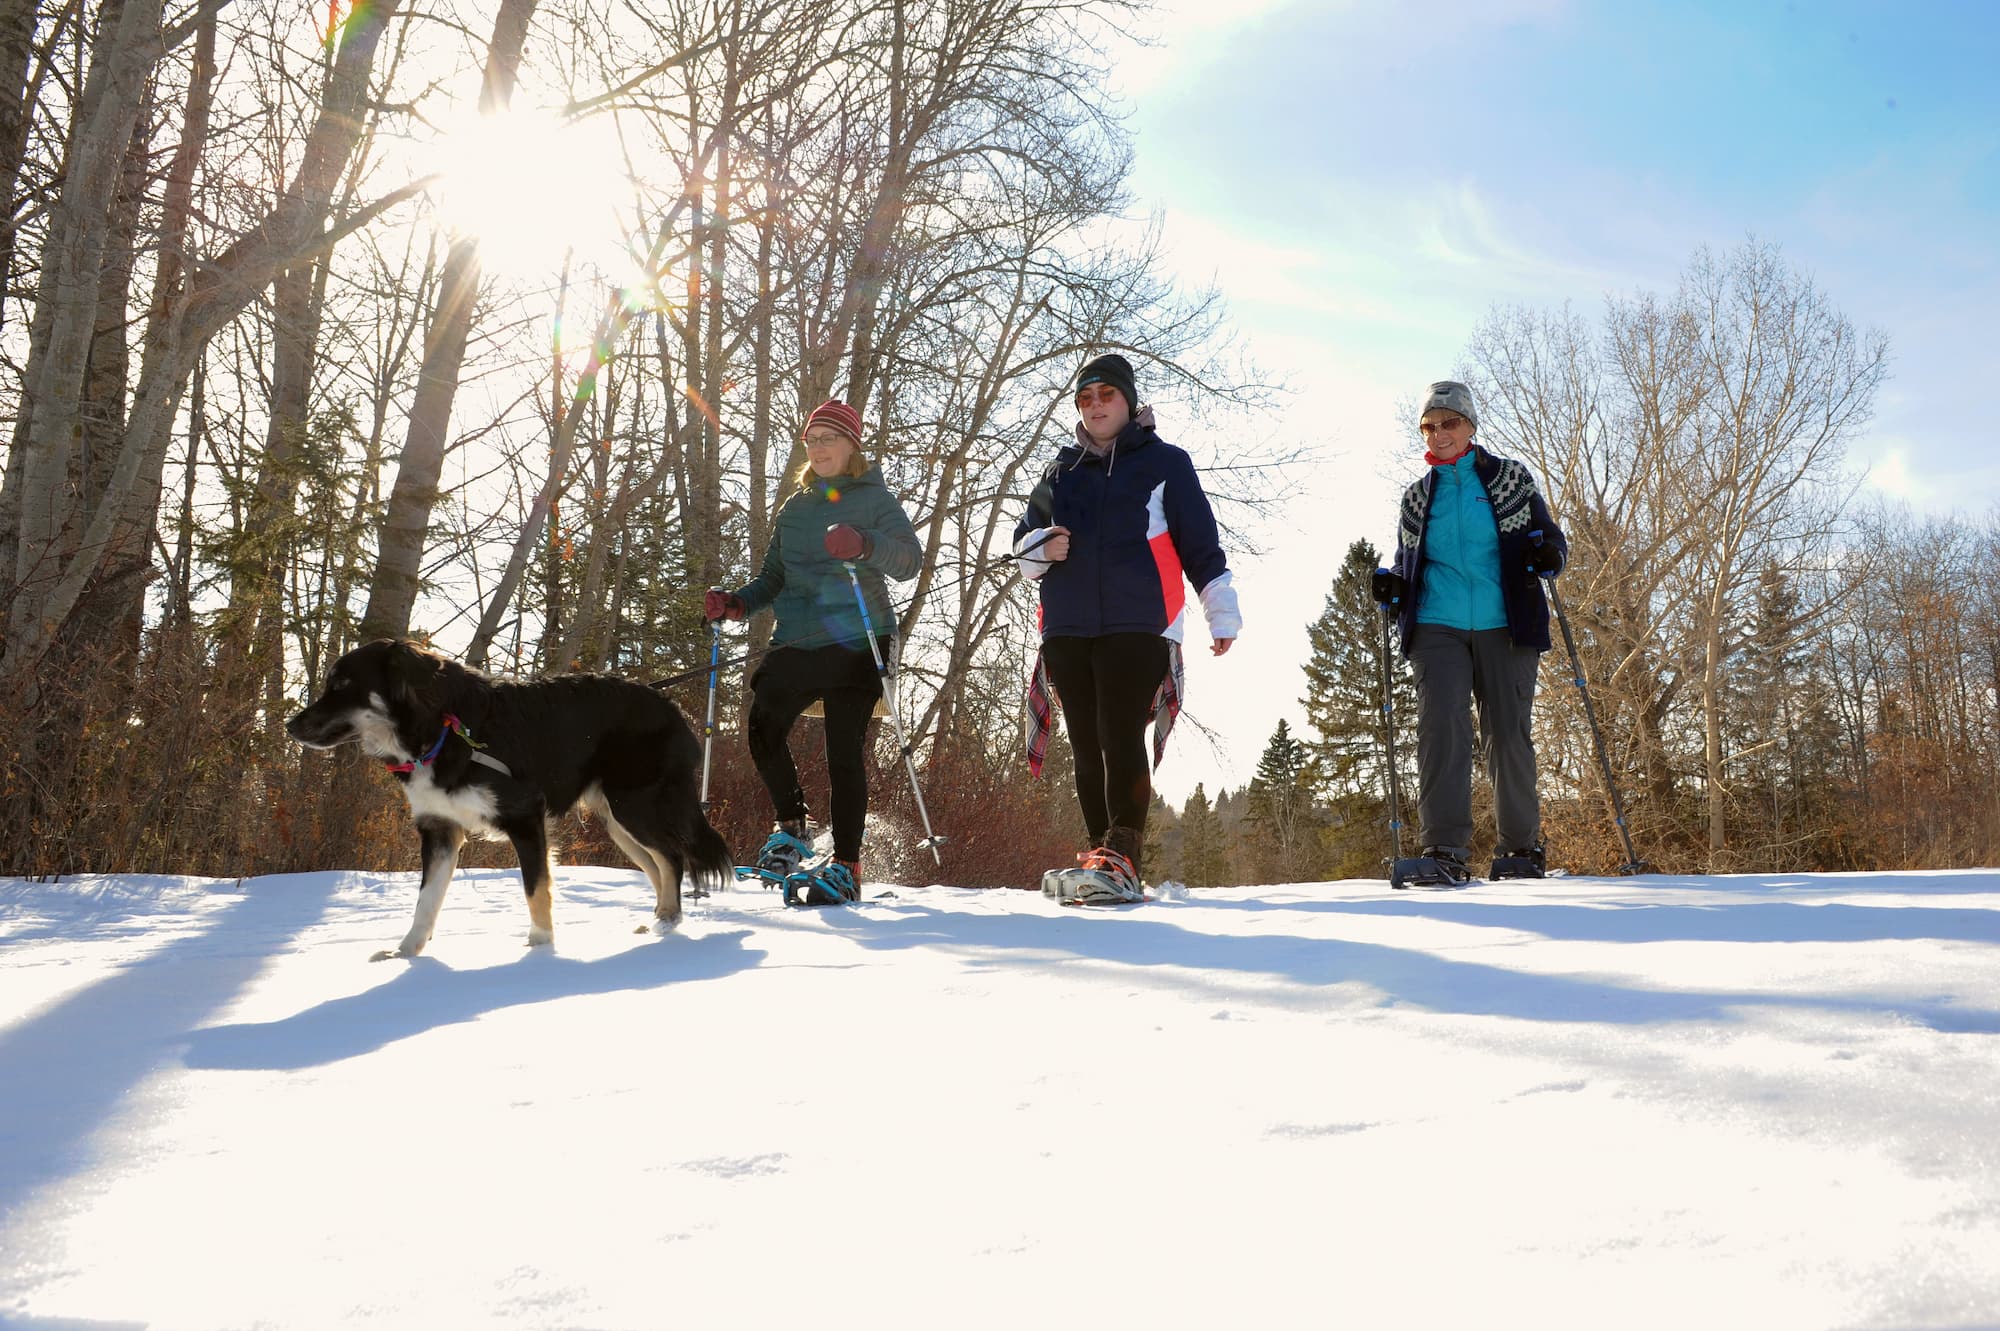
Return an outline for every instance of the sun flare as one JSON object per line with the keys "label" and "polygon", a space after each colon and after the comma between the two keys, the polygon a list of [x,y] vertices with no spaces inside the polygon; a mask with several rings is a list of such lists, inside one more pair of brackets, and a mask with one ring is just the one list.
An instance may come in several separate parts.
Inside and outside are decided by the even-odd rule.
{"label": "sun flare", "polygon": [[618,217],[620,204],[629,200],[624,169],[603,127],[590,123],[565,123],[543,112],[520,111],[466,117],[449,127],[436,144],[438,183],[431,193],[441,221],[454,236],[476,236],[483,269],[505,275],[530,277],[559,272],[567,255],[611,272],[627,265]]}

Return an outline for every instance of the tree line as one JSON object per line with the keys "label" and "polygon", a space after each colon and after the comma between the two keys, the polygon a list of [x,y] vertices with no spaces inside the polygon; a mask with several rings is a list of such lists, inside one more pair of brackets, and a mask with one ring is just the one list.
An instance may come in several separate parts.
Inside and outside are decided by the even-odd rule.
{"label": "tree line", "polygon": [[[587,669],[673,679],[707,660],[701,590],[743,578],[766,544],[810,407],[842,396],[869,422],[867,447],[916,520],[926,561],[904,605],[907,726],[941,786],[931,805],[1012,799],[960,852],[970,876],[1014,874],[1001,860],[1072,850],[1038,792],[1016,795],[1017,720],[1033,619],[1005,545],[1040,463],[1066,435],[1065,381],[1086,353],[1117,347],[1143,362],[1150,392],[1182,423],[1257,404],[1270,391],[1234,351],[1216,292],[1178,288],[1164,276],[1155,227],[1128,216],[1130,147],[1101,73],[1138,6],[1119,0],[500,0],[497,10],[363,1],[320,11],[247,0],[0,1],[1,405],[10,421],[0,493],[1,839],[14,872],[162,867],[216,873],[404,859],[390,792],[359,764],[297,753],[280,726],[340,651],[378,635],[416,635],[505,674]],[[615,145],[609,168],[525,137],[503,169],[528,185],[513,208],[555,211],[609,199],[612,222],[582,217],[533,272],[488,268],[479,230],[519,219],[452,219],[438,202],[477,165],[461,126],[472,107],[488,118],[533,114]],[[769,625],[728,646],[716,819],[735,838],[762,816],[731,719]],[[1223,503],[1240,519],[1268,500],[1265,456],[1216,456]],[[700,681],[675,686],[686,710],[701,712]]]}
{"label": "tree line", "polygon": [[[1085,353],[1127,352],[1174,423],[1205,443],[1222,520],[1240,529],[1276,496],[1276,456],[1240,451],[1227,422],[1273,391],[1235,349],[1218,295],[1168,281],[1153,227],[1128,219],[1130,147],[1100,74],[1139,5],[1118,0],[501,0],[495,10],[364,2],[317,12],[255,0],[0,1],[0,624],[0,872],[159,869],[227,874],[408,860],[393,791],[359,763],[298,753],[280,726],[339,652],[376,635],[420,635],[503,674],[596,668],[675,685],[698,714],[702,588],[742,577],[767,542],[806,410],[831,395],[854,402],[925,543],[924,569],[904,604],[907,718],[940,825],[958,822],[957,881],[1024,881],[1074,848],[1061,747],[1038,785],[1019,766],[1018,722],[1033,603],[1004,557],[1007,532],[1067,424],[1063,386]],[[1480,394],[1482,441],[1535,467],[1573,542],[1563,586],[1636,841],[1662,867],[1815,869],[1991,860],[2000,632],[1993,526],[1857,508],[1844,450],[1867,422],[1888,354],[1768,245],[1696,257],[1675,293],[1612,298],[1596,320],[1569,310],[1498,310],[1472,335],[1460,373]],[[1378,557],[1356,549],[1330,589],[1305,680],[1310,735],[1274,735],[1271,770],[1217,806],[1259,832],[1220,872],[1312,877],[1372,872],[1385,849],[1378,623],[1354,579]],[[614,144],[610,165],[527,140],[507,166],[534,211],[612,200],[612,220],[578,218],[533,271],[489,267],[478,229],[441,212],[469,112],[534,115]],[[1617,862],[1602,786],[1560,653],[1546,666],[1537,735],[1559,859],[1583,869]],[[731,721],[767,627],[729,644],[715,810],[733,841],[764,817]],[[875,784],[887,823],[903,817],[893,759]]]}

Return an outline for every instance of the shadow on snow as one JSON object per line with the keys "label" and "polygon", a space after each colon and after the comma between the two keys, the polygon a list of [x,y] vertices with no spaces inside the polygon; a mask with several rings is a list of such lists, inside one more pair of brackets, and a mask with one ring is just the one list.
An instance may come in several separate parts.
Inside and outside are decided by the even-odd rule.
{"label": "shadow on snow", "polygon": [[253,981],[288,940],[320,921],[344,875],[321,872],[247,880],[237,900],[207,916],[202,927],[171,938],[155,950],[0,1034],[0,1084],[8,1087],[8,1108],[0,1134],[8,1164],[0,1173],[0,1214],[13,1208],[42,1184],[65,1176],[87,1162],[88,1140],[151,1071],[171,1059],[178,1043]]}
{"label": "shadow on snow", "polygon": [[[1232,901],[1162,905],[1103,915],[1050,914],[966,915],[903,902],[893,911],[828,912],[826,917],[863,947],[883,950],[936,945],[991,953],[985,964],[1019,966],[1022,949],[1061,953],[1060,966],[1083,960],[1137,967],[1169,967],[1278,977],[1309,988],[1361,982],[1383,992],[1387,1004],[1407,1004],[1435,1011],[1553,1022],[1637,1024],[1735,1020],[1738,1008],[1809,1008],[1900,1017],[1946,1033],[2000,1034],[2000,1011],[1955,1003],[1947,993],[1924,997],[1647,988],[1606,975],[1540,973],[1379,943],[1270,934],[1243,936],[1197,932],[1173,921],[1181,911],[1215,909],[1383,910],[1475,923],[1502,924],[1492,917],[1466,921],[1463,896],[1447,900],[1303,902],[1293,905]],[[1598,937],[1581,924],[1572,936],[1552,917],[1606,913],[1555,905],[1484,908],[1517,914],[1505,927],[1543,932],[1550,937]],[[1988,917],[1977,934],[1947,933],[1946,937],[1990,938],[1992,912],[1950,912]],[[1767,920],[1745,933],[1757,941],[1780,941]],[[1814,907],[1750,906],[1752,911],[1799,910],[1808,924]],[[1656,929],[1634,931],[1633,942],[1669,936]],[[1903,937],[1903,933],[1861,931],[1854,938]],[[1838,941],[1851,934],[1820,929]]]}
{"label": "shadow on snow", "polygon": [[425,955],[410,960],[392,978],[361,993],[334,998],[275,1021],[214,1026],[195,1031],[189,1040],[184,1064],[195,1069],[290,1070],[327,1064],[370,1053],[403,1039],[474,1020],[492,1012],[564,998],[651,989],[674,983],[715,979],[754,967],[765,954],[744,947],[748,929],[689,938],[677,934],[645,941],[610,956],[578,961],[546,948],[526,949],[518,960],[472,970],[459,970]]}

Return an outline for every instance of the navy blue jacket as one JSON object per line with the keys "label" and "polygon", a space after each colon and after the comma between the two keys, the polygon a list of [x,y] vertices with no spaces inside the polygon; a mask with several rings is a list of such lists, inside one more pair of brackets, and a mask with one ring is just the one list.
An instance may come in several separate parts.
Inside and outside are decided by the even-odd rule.
{"label": "navy blue jacket", "polygon": [[[1126,426],[1102,456],[1075,443],[1066,446],[1047,470],[1014,534],[1016,552],[1033,545],[1032,534],[1051,525],[1066,527],[1072,535],[1068,558],[1048,566],[1040,581],[1042,636],[1096,637],[1116,633],[1145,632],[1182,640],[1187,599],[1182,574],[1200,592],[1228,572],[1213,513],[1187,452],[1157,437],[1149,408]],[[1021,555],[1024,570],[1034,570],[1032,549]]]}
{"label": "navy blue jacket", "polygon": [[[1549,609],[1541,578],[1526,567],[1536,531],[1565,563],[1568,542],[1554,521],[1526,465],[1494,455],[1475,443],[1472,447],[1476,475],[1488,494],[1499,535],[1499,576],[1510,635],[1514,643],[1544,652],[1551,648]],[[1433,466],[1404,493],[1400,510],[1394,568],[1410,588],[1398,614],[1401,646],[1407,657],[1422,591],[1426,527],[1438,480]]]}

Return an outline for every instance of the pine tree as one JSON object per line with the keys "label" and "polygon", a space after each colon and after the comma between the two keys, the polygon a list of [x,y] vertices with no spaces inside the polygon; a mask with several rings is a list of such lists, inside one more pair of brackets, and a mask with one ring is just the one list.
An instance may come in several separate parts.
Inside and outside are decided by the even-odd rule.
{"label": "pine tree", "polygon": [[1305,880],[1315,867],[1318,839],[1310,783],[1314,770],[1308,746],[1292,736],[1287,719],[1281,718],[1265,749],[1247,793],[1247,820],[1255,832],[1249,862],[1255,882],[1288,882]]}
{"label": "pine tree", "polygon": [[1760,579],[1751,613],[1754,626],[1732,665],[1727,696],[1731,723],[1726,732],[1734,777],[1732,820],[1753,863],[1793,869],[1825,861],[1840,813],[1838,727],[1829,700],[1833,693],[1811,641],[1800,638],[1801,597],[1785,574],[1767,569]]}
{"label": "pine tree", "polygon": [[[1324,838],[1327,871],[1341,877],[1368,875],[1390,851],[1387,802],[1389,792],[1382,675],[1385,650],[1393,684],[1393,724],[1401,773],[1414,775],[1414,720],[1417,705],[1414,683],[1392,645],[1384,648],[1382,613],[1371,597],[1370,582],[1380,556],[1367,540],[1352,543],[1327,595],[1321,616],[1307,629],[1312,652],[1305,666],[1307,693],[1301,701],[1318,740],[1306,743],[1331,814]],[[1414,807],[1414,786],[1402,790],[1402,813],[1407,821]]]}
{"label": "pine tree", "polygon": [[1167,836],[1174,828],[1176,816],[1156,790],[1150,798],[1142,847],[1141,874],[1150,873],[1152,882],[1161,879],[1168,864],[1169,846]]}
{"label": "pine tree", "polygon": [[1182,811],[1181,880],[1192,888],[1224,885],[1228,876],[1228,863],[1222,828],[1202,786],[1199,782]]}

